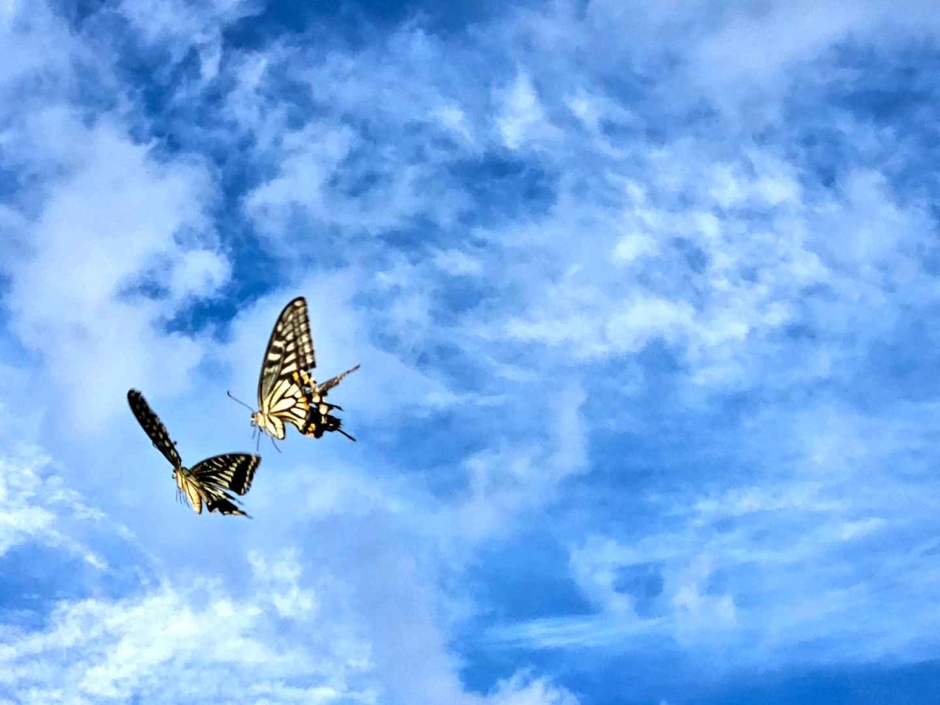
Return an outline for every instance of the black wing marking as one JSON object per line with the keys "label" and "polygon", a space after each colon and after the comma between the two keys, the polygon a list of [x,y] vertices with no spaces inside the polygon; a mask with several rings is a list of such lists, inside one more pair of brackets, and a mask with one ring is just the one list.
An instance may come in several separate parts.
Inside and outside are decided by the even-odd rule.
{"label": "black wing marking", "polygon": [[286,305],[279,316],[272,331],[265,353],[259,380],[258,393],[259,408],[264,408],[264,400],[271,395],[278,380],[288,378],[298,371],[315,368],[316,363],[305,297],[297,297]]}
{"label": "black wing marking", "polygon": [[203,460],[190,470],[191,474],[205,487],[211,490],[230,490],[240,495],[245,495],[250,488],[256,470],[261,460],[260,456],[245,454],[224,454]]}
{"label": "black wing marking", "polygon": [[168,460],[176,468],[182,467],[182,462],[175,444],[169,436],[167,429],[156,414],[151,409],[141,392],[131,389],[127,394],[129,405],[136,418],[155,446]]}
{"label": "black wing marking", "polygon": [[219,496],[212,496],[207,499],[206,506],[209,513],[218,511],[221,515],[235,515],[244,516],[247,518],[252,518],[251,516],[236,506],[230,498]]}
{"label": "black wing marking", "polygon": [[308,375],[302,373],[300,377],[303,383],[305,396],[309,407],[302,426],[298,426],[304,435],[321,438],[325,432],[337,431],[351,440],[355,442],[355,438],[341,428],[341,420],[330,413],[333,409],[343,410],[340,406],[325,402],[328,391],[337,386],[347,375],[358,370],[361,366],[357,364],[352,368],[334,377],[319,385]]}

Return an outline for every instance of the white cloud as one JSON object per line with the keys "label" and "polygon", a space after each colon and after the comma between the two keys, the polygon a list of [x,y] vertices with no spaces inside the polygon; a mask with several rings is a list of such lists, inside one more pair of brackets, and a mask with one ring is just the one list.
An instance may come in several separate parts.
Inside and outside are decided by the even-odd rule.
{"label": "white cloud", "polygon": [[563,387],[548,390],[544,399],[555,411],[551,425],[546,427],[547,437],[536,447],[507,447],[484,451],[469,457],[464,463],[467,479],[467,488],[455,505],[444,506],[440,518],[445,530],[451,516],[456,516],[457,521],[450,530],[456,529],[458,535],[476,541],[501,533],[514,524],[525,520],[527,514],[538,511],[558,498],[566,479],[588,471],[587,450],[587,431],[581,416],[586,397],[584,390],[576,384],[570,383]]}
{"label": "white cloud", "polygon": [[200,75],[203,82],[211,81],[218,75],[222,56],[222,32],[226,25],[262,12],[265,6],[258,0],[202,0],[198,2],[187,2],[183,0],[169,0],[165,2],[154,0],[122,0],[120,10],[146,45],[169,49],[172,63],[181,62],[192,45],[200,56]]}
{"label": "white cloud", "polygon": [[550,139],[556,132],[542,106],[530,75],[525,72],[519,72],[512,85],[503,91],[501,97],[502,106],[496,121],[499,132],[506,147],[514,150]]}
{"label": "white cloud", "polygon": [[618,263],[631,263],[643,257],[656,254],[658,249],[656,242],[652,237],[645,233],[639,232],[629,234],[622,237],[617,243],[612,254],[614,261]]}
{"label": "white cloud", "polygon": [[75,698],[108,699],[140,698],[142,702],[191,702],[193,697],[216,699],[238,692],[277,697],[278,681],[302,678],[313,682],[278,702],[296,702],[300,695],[322,701],[329,692],[352,702],[375,702],[376,693],[361,681],[369,674],[368,646],[352,636],[331,632],[335,642],[322,642],[314,649],[295,638],[277,639],[269,621],[281,615],[270,607],[278,602],[262,585],[255,587],[252,598],[236,599],[217,581],[200,580],[187,585],[164,584],[142,595],[113,601],[94,599],[60,602],[43,631],[8,635],[0,655],[3,666],[0,681],[9,692],[47,703],[63,691]]}
{"label": "white cloud", "polygon": [[102,518],[100,512],[86,505],[78,494],[64,483],[63,478],[50,470],[50,459],[34,448],[24,447],[19,454],[10,453],[0,461],[0,501],[5,509],[0,514],[0,558],[16,546],[28,542],[36,542],[60,548],[79,557],[95,569],[103,569],[107,565],[104,559],[76,538],[74,524],[78,521],[95,521]]}
{"label": "white cloud", "polygon": [[435,109],[432,114],[448,129],[461,137],[468,143],[473,143],[474,138],[470,128],[467,123],[466,115],[458,105],[448,104]]}
{"label": "white cloud", "polygon": [[499,682],[492,696],[493,705],[576,705],[579,701],[571,692],[550,683],[543,679],[533,678],[527,673],[518,673],[511,678]]}
{"label": "white cloud", "polygon": [[455,276],[480,276],[483,272],[483,266],[479,259],[463,251],[455,249],[449,249],[437,253],[434,260],[436,266],[448,274]]}
{"label": "white cloud", "polygon": [[[98,428],[122,406],[125,389],[137,385],[152,388],[158,379],[163,393],[171,394],[185,387],[187,376],[202,356],[201,345],[184,336],[159,333],[159,325],[190,299],[214,293],[228,277],[228,264],[216,250],[216,238],[202,211],[213,192],[205,174],[196,164],[161,164],[107,120],[88,130],[70,114],[58,112],[39,116],[28,129],[27,137],[67,175],[52,184],[35,220],[20,238],[29,245],[23,254],[5,267],[12,283],[7,301],[14,314],[12,328],[26,345],[43,352],[53,381],[64,393],[74,425],[80,428]],[[171,302],[130,293],[147,281],[158,287],[169,287]],[[191,244],[180,241],[185,230]]]}
{"label": "white cloud", "polygon": [[[937,481],[926,463],[910,460],[911,433],[929,408],[862,416],[822,407],[805,410],[784,423],[760,422],[751,429],[760,435],[733,449],[750,471],[747,478],[712,471],[702,483],[664,495],[654,490],[645,494],[633,512],[645,517],[656,506],[661,528],[623,523],[617,536],[598,534],[570,546],[570,577],[598,612],[590,617],[548,618],[492,629],[491,638],[508,646],[623,649],[637,634],[675,641],[698,660],[721,659],[724,669],[786,662],[789,650],[799,651],[804,662],[823,662],[890,657],[915,660],[926,657],[920,639],[939,619],[929,605],[910,606],[916,616],[904,627],[889,613],[878,612],[874,604],[903,603],[922,592],[935,573],[929,545],[914,537],[930,536],[934,522],[928,503],[919,498],[932,494]],[[820,443],[840,451],[820,456]],[[897,467],[906,467],[904,483],[897,480]]]}

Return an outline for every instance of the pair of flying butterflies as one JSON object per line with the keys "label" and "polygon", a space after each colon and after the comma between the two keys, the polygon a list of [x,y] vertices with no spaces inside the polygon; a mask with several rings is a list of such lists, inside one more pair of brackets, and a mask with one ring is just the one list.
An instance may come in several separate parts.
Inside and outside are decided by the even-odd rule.
{"label": "pair of flying butterflies", "polygon": [[[258,442],[263,432],[281,441],[286,437],[286,423],[294,425],[303,435],[319,438],[327,431],[338,431],[351,440],[357,440],[341,428],[341,421],[329,412],[342,407],[325,402],[327,393],[347,375],[359,369],[358,365],[318,385],[309,373],[317,366],[305,298],[299,297],[287,304],[277,320],[267,345],[258,386],[258,409],[251,417],[252,426],[258,431]],[[257,455],[236,453],[211,457],[190,468],[183,466],[180,456],[164,425],[139,391],[131,389],[127,396],[132,411],[156,448],[161,451],[173,467],[173,476],[177,484],[178,496],[185,495],[196,513],[201,513],[204,504],[209,513],[217,511],[224,515],[249,516],[237,506],[240,502],[232,493],[244,496],[248,491],[261,458]]]}

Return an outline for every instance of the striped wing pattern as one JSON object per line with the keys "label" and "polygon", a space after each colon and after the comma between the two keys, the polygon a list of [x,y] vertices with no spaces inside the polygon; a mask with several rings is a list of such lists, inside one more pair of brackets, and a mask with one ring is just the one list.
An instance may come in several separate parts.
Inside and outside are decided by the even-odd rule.
{"label": "striped wing pattern", "polygon": [[132,389],[127,394],[129,405],[136,418],[151,440],[153,445],[160,451],[175,468],[182,468],[182,461],[174,443],[170,437],[166,428],[159,418],[152,410],[140,391]]}
{"label": "striped wing pattern", "polygon": [[177,499],[182,495],[187,497],[192,508],[198,514],[202,513],[203,499],[206,494],[204,490],[196,480],[190,475],[189,471],[182,468],[174,472],[174,477],[177,483],[178,491]]}
{"label": "striped wing pattern", "polygon": [[197,514],[201,514],[204,505],[210,514],[217,511],[223,515],[236,515],[252,518],[236,505],[237,499],[223,490],[202,484],[191,472],[178,472],[176,476],[180,493],[188,498],[193,509]]}
{"label": "striped wing pattern", "polygon": [[305,298],[297,297],[284,307],[273,329],[266,349],[261,372],[258,391],[259,404],[263,409],[265,400],[273,396],[280,381],[292,380],[294,372],[311,370],[316,364]]}
{"label": "striped wing pattern", "polygon": [[309,404],[300,381],[301,373],[295,372],[288,378],[281,379],[276,383],[273,393],[262,404],[262,413],[268,422],[261,427],[268,427],[276,438],[282,440],[285,436],[285,423],[291,423],[302,431],[309,407]]}
{"label": "striped wing pattern", "polygon": [[232,491],[239,495],[245,495],[249,490],[256,470],[260,462],[260,456],[245,454],[226,454],[209,458],[199,463],[190,470],[191,475],[204,486],[210,489]]}

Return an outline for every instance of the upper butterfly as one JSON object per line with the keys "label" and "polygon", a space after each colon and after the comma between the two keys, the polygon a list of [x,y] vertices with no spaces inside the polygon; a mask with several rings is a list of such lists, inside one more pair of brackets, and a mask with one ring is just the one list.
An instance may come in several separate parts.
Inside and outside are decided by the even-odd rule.
{"label": "upper butterfly", "polygon": [[224,515],[250,516],[236,506],[237,500],[228,490],[244,496],[249,490],[256,470],[261,460],[259,456],[246,454],[228,454],[211,457],[199,463],[191,469],[184,467],[179,454],[165,427],[139,391],[131,389],[127,395],[132,412],[157,449],[161,451],[174,468],[173,476],[177,484],[177,497],[184,493],[196,514],[201,514],[203,502],[210,513],[217,511]]}
{"label": "upper butterfly", "polygon": [[258,387],[258,410],[252,414],[252,425],[280,441],[286,437],[285,423],[293,424],[304,435],[320,438],[325,431],[338,431],[352,440],[357,440],[341,428],[341,420],[330,414],[330,410],[343,408],[325,401],[326,394],[347,375],[357,370],[358,365],[318,386],[310,373],[316,366],[315,355],[306,303],[304,297],[297,297],[286,305],[273,328],[264,356]]}

